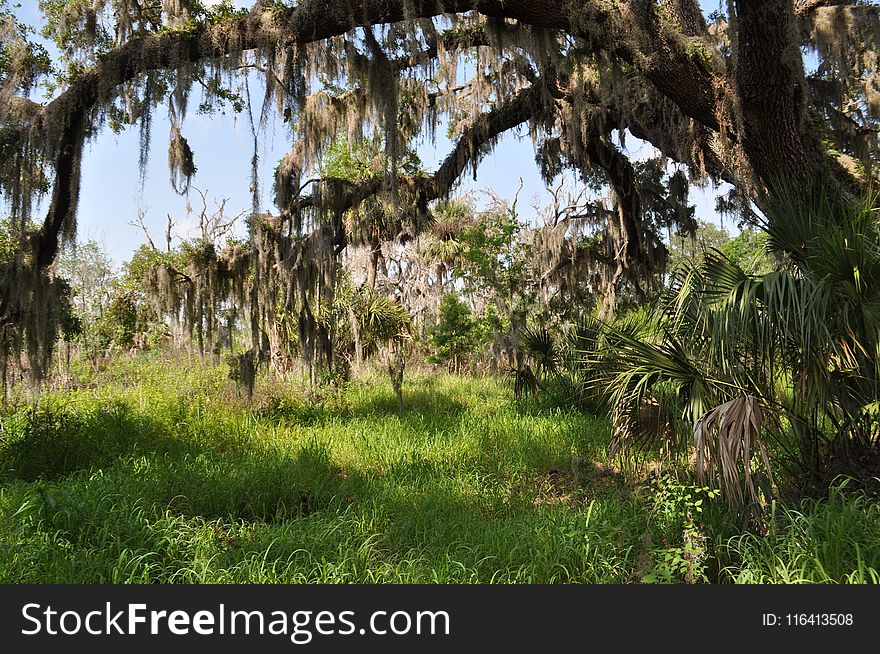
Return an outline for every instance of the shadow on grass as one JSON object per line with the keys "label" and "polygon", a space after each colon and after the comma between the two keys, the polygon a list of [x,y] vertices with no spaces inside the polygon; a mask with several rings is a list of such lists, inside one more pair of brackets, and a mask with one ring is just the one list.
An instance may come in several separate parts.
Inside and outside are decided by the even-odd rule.
{"label": "shadow on grass", "polygon": [[289,455],[269,451],[233,457],[215,452],[131,455],[120,458],[107,468],[83,470],[51,482],[43,480],[29,484],[10,482],[0,496],[0,537],[9,544],[0,554],[0,581],[7,583],[143,583],[193,581],[201,559],[232,546],[241,534],[260,530],[281,531],[325,510],[330,516],[344,513],[348,504],[356,500],[362,481],[357,474],[335,467],[323,448],[311,442]]}
{"label": "shadow on grass", "polygon": [[[355,475],[346,474],[334,465],[325,446],[311,440],[292,451],[283,451],[225,433],[222,429],[188,425],[173,428],[119,403],[85,413],[60,410],[37,410],[19,421],[17,433],[5,432],[6,442],[0,442],[0,481],[38,482],[44,506],[52,513],[79,517],[70,524],[86,523],[111,510],[116,503],[149,507],[156,504],[181,515],[269,522],[297,517],[324,508],[330,499],[347,497],[346,488],[359,483]],[[58,497],[47,495],[54,486]],[[208,432],[199,437],[200,427]]]}
{"label": "shadow on grass", "polygon": [[[404,413],[402,417],[405,418],[410,415],[446,417],[462,415],[468,408],[464,403],[441,392],[436,392],[429,389],[404,389],[403,396]],[[398,416],[399,412],[396,399],[391,392],[387,394],[377,395],[370,398],[349,411],[349,417],[358,418],[385,416]]]}
{"label": "shadow on grass", "polygon": [[586,504],[576,507],[536,505],[524,497],[506,498],[495,492],[485,495],[464,491],[448,477],[429,485],[400,484],[398,479],[373,479],[368,492],[341,513],[324,512],[310,516],[292,528],[257,530],[223,549],[215,560],[220,567],[232,568],[244,561],[271,562],[278,581],[382,581],[398,583],[551,582],[626,582],[638,553],[639,537],[645,528],[645,516],[633,502],[608,502],[592,507]]}
{"label": "shadow on grass", "polygon": [[181,454],[200,451],[206,448],[171,431],[167,426],[144,414],[135,413],[128,405],[118,402],[85,413],[61,407],[42,407],[30,408],[16,416],[3,416],[4,442],[0,442],[0,479],[18,479],[23,481],[52,480],[82,470],[109,465],[120,456],[144,453]]}
{"label": "shadow on grass", "polygon": [[[458,581],[491,580],[497,571],[506,580],[572,580],[559,571],[567,568],[578,578],[612,580],[630,533],[621,541],[618,526],[584,541],[584,507],[535,505],[531,488],[513,498],[505,491],[508,474],[533,475],[561,463],[559,450],[543,438],[513,441],[501,430],[476,440],[484,445],[458,459],[400,458],[377,474],[336,466],[326,446],[312,440],[288,450],[267,446],[185,410],[159,421],[120,402],[87,411],[61,407],[38,409],[11,419],[0,440],[0,481],[7,483],[0,513],[0,531],[32,538],[27,547],[16,545],[16,552],[33,551],[0,567],[11,572],[31,565],[33,581],[114,581],[118,572],[121,580],[169,581],[206,559],[231,568],[256,555],[314,580],[322,579],[321,562],[349,561],[363,582],[373,570],[387,570],[387,581],[431,581],[431,575]],[[434,419],[457,435],[467,407],[451,396],[424,387],[407,396],[410,409],[400,421],[416,435],[434,436]],[[370,397],[348,417],[398,419],[394,398]],[[124,557],[141,557],[141,563],[132,562],[130,575]],[[588,574],[581,563],[589,558],[595,569]],[[602,525],[621,523],[603,516]],[[79,567],[65,568],[68,556]],[[261,577],[245,577],[242,581],[261,582]]]}
{"label": "shadow on grass", "polygon": [[279,422],[287,421],[306,426],[323,424],[332,420],[348,420],[371,419],[387,417],[400,417],[405,420],[414,416],[434,418],[439,420],[462,415],[468,408],[465,404],[443,393],[423,389],[409,390],[405,389],[403,395],[404,413],[400,416],[396,399],[390,391],[386,394],[373,394],[354,403],[342,402],[335,402],[332,397],[326,398],[319,395],[311,400],[281,397],[273,398],[263,407],[258,408],[253,412],[257,417]]}

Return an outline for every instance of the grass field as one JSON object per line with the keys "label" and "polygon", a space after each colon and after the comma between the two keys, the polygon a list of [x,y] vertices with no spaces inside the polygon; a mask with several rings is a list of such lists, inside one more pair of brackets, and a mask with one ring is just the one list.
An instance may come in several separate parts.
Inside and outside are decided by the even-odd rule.
{"label": "grass field", "polygon": [[880,509],[875,498],[836,492],[828,500],[775,509],[764,533],[739,535],[720,502],[708,492],[665,477],[645,484],[643,473],[623,473],[607,459],[609,428],[605,419],[530,403],[517,403],[503,381],[442,376],[409,377],[404,384],[406,413],[400,418],[390,385],[379,376],[307,396],[296,383],[265,383],[249,408],[238,396],[222,367],[153,355],[119,361],[84,388],[47,393],[36,406],[22,405],[3,414],[0,423],[0,582],[5,583],[306,583],[565,583],[729,581],[756,582],[877,582],[880,565]]}

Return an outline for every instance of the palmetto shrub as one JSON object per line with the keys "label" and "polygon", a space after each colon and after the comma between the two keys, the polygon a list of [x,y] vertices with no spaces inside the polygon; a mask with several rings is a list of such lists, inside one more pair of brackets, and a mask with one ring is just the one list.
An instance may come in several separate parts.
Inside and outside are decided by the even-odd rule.
{"label": "palmetto shrub", "polygon": [[768,212],[767,247],[778,263],[776,271],[760,276],[748,274],[717,250],[708,251],[701,261],[674,272],[668,290],[650,310],[618,321],[585,323],[574,369],[586,393],[600,394],[613,421],[616,451],[629,454],[655,446],[659,438],[673,448],[684,442],[695,445],[697,474],[719,485],[733,505],[758,501],[772,492],[822,493],[836,473],[855,473],[860,465],[877,461],[880,384],[880,229],[873,195],[856,207],[819,194],[811,210],[781,194]]}

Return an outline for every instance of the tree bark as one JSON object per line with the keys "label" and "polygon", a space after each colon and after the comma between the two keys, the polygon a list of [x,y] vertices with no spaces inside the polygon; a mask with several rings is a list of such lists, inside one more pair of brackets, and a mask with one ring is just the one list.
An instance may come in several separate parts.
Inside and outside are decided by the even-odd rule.
{"label": "tree bark", "polygon": [[372,289],[376,289],[376,284],[379,261],[382,252],[381,247],[381,243],[378,232],[375,229],[371,235],[369,257],[369,263],[367,281],[368,286]]}
{"label": "tree bark", "polygon": [[789,0],[737,0],[735,63],[733,73],[741,117],[741,144],[757,177],[771,192],[780,191],[793,194],[821,188],[858,193],[860,185],[826,152],[813,125],[806,118],[806,82],[793,3]]}
{"label": "tree bark", "polygon": [[349,307],[349,318],[352,331],[354,352],[355,356],[355,364],[358,371],[362,368],[364,359],[363,354],[362,332],[360,320],[353,307]]}

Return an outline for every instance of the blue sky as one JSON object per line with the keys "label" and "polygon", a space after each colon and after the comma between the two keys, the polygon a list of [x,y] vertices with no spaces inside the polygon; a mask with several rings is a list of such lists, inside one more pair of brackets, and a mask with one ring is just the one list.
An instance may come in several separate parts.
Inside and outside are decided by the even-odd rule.
{"label": "blue sky", "polygon": [[[143,232],[129,224],[143,210],[144,220],[158,246],[163,241],[166,217],[169,213],[177,223],[176,236],[190,236],[197,219],[187,215],[187,204],[200,209],[200,197],[192,191],[188,198],[177,195],[170,186],[167,162],[167,148],[170,125],[165,108],[159,107],[154,114],[149,162],[143,187],[138,172],[139,137],[137,126],[116,135],[106,129],[87,145],[83,163],[78,235],[80,240],[95,239],[104,246],[117,265],[128,259],[135,248],[146,241]],[[231,112],[200,115],[193,110],[199,101],[198,92],[194,90],[191,109],[181,129],[193,149],[198,170],[192,184],[207,193],[210,210],[214,202],[227,199],[227,214],[236,214],[251,207],[250,163],[253,152],[253,142],[247,115]],[[480,165],[476,183],[469,174],[461,182],[461,191],[490,188],[503,197],[512,198],[523,180],[519,206],[521,215],[528,218],[533,203],[547,205],[550,198],[537,172],[531,141],[524,129],[521,135],[509,132]],[[287,151],[293,138],[284,122],[272,119],[259,137],[261,208],[274,211],[271,196],[272,170]],[[452,146],[438,133],[436,144],[422,143],[417,150],[427,170],[434,170]],[[692,189],[692,200],[701,219],[718,221],[714,211],[714,189]],[[17,14],[27,22],[40,25],[36,2],[23,2]],[[250,85],[255,111],[259,111],[263,95],[260,82],[252,78]],[[702,0],[703,10],[718,9],[719,0]],[[635,157],[648,156],[651,150],[645,146]],[[239,6],[252,5],[246,0],[236,0]],[[638,149],[633,138],[629,150]]]}

